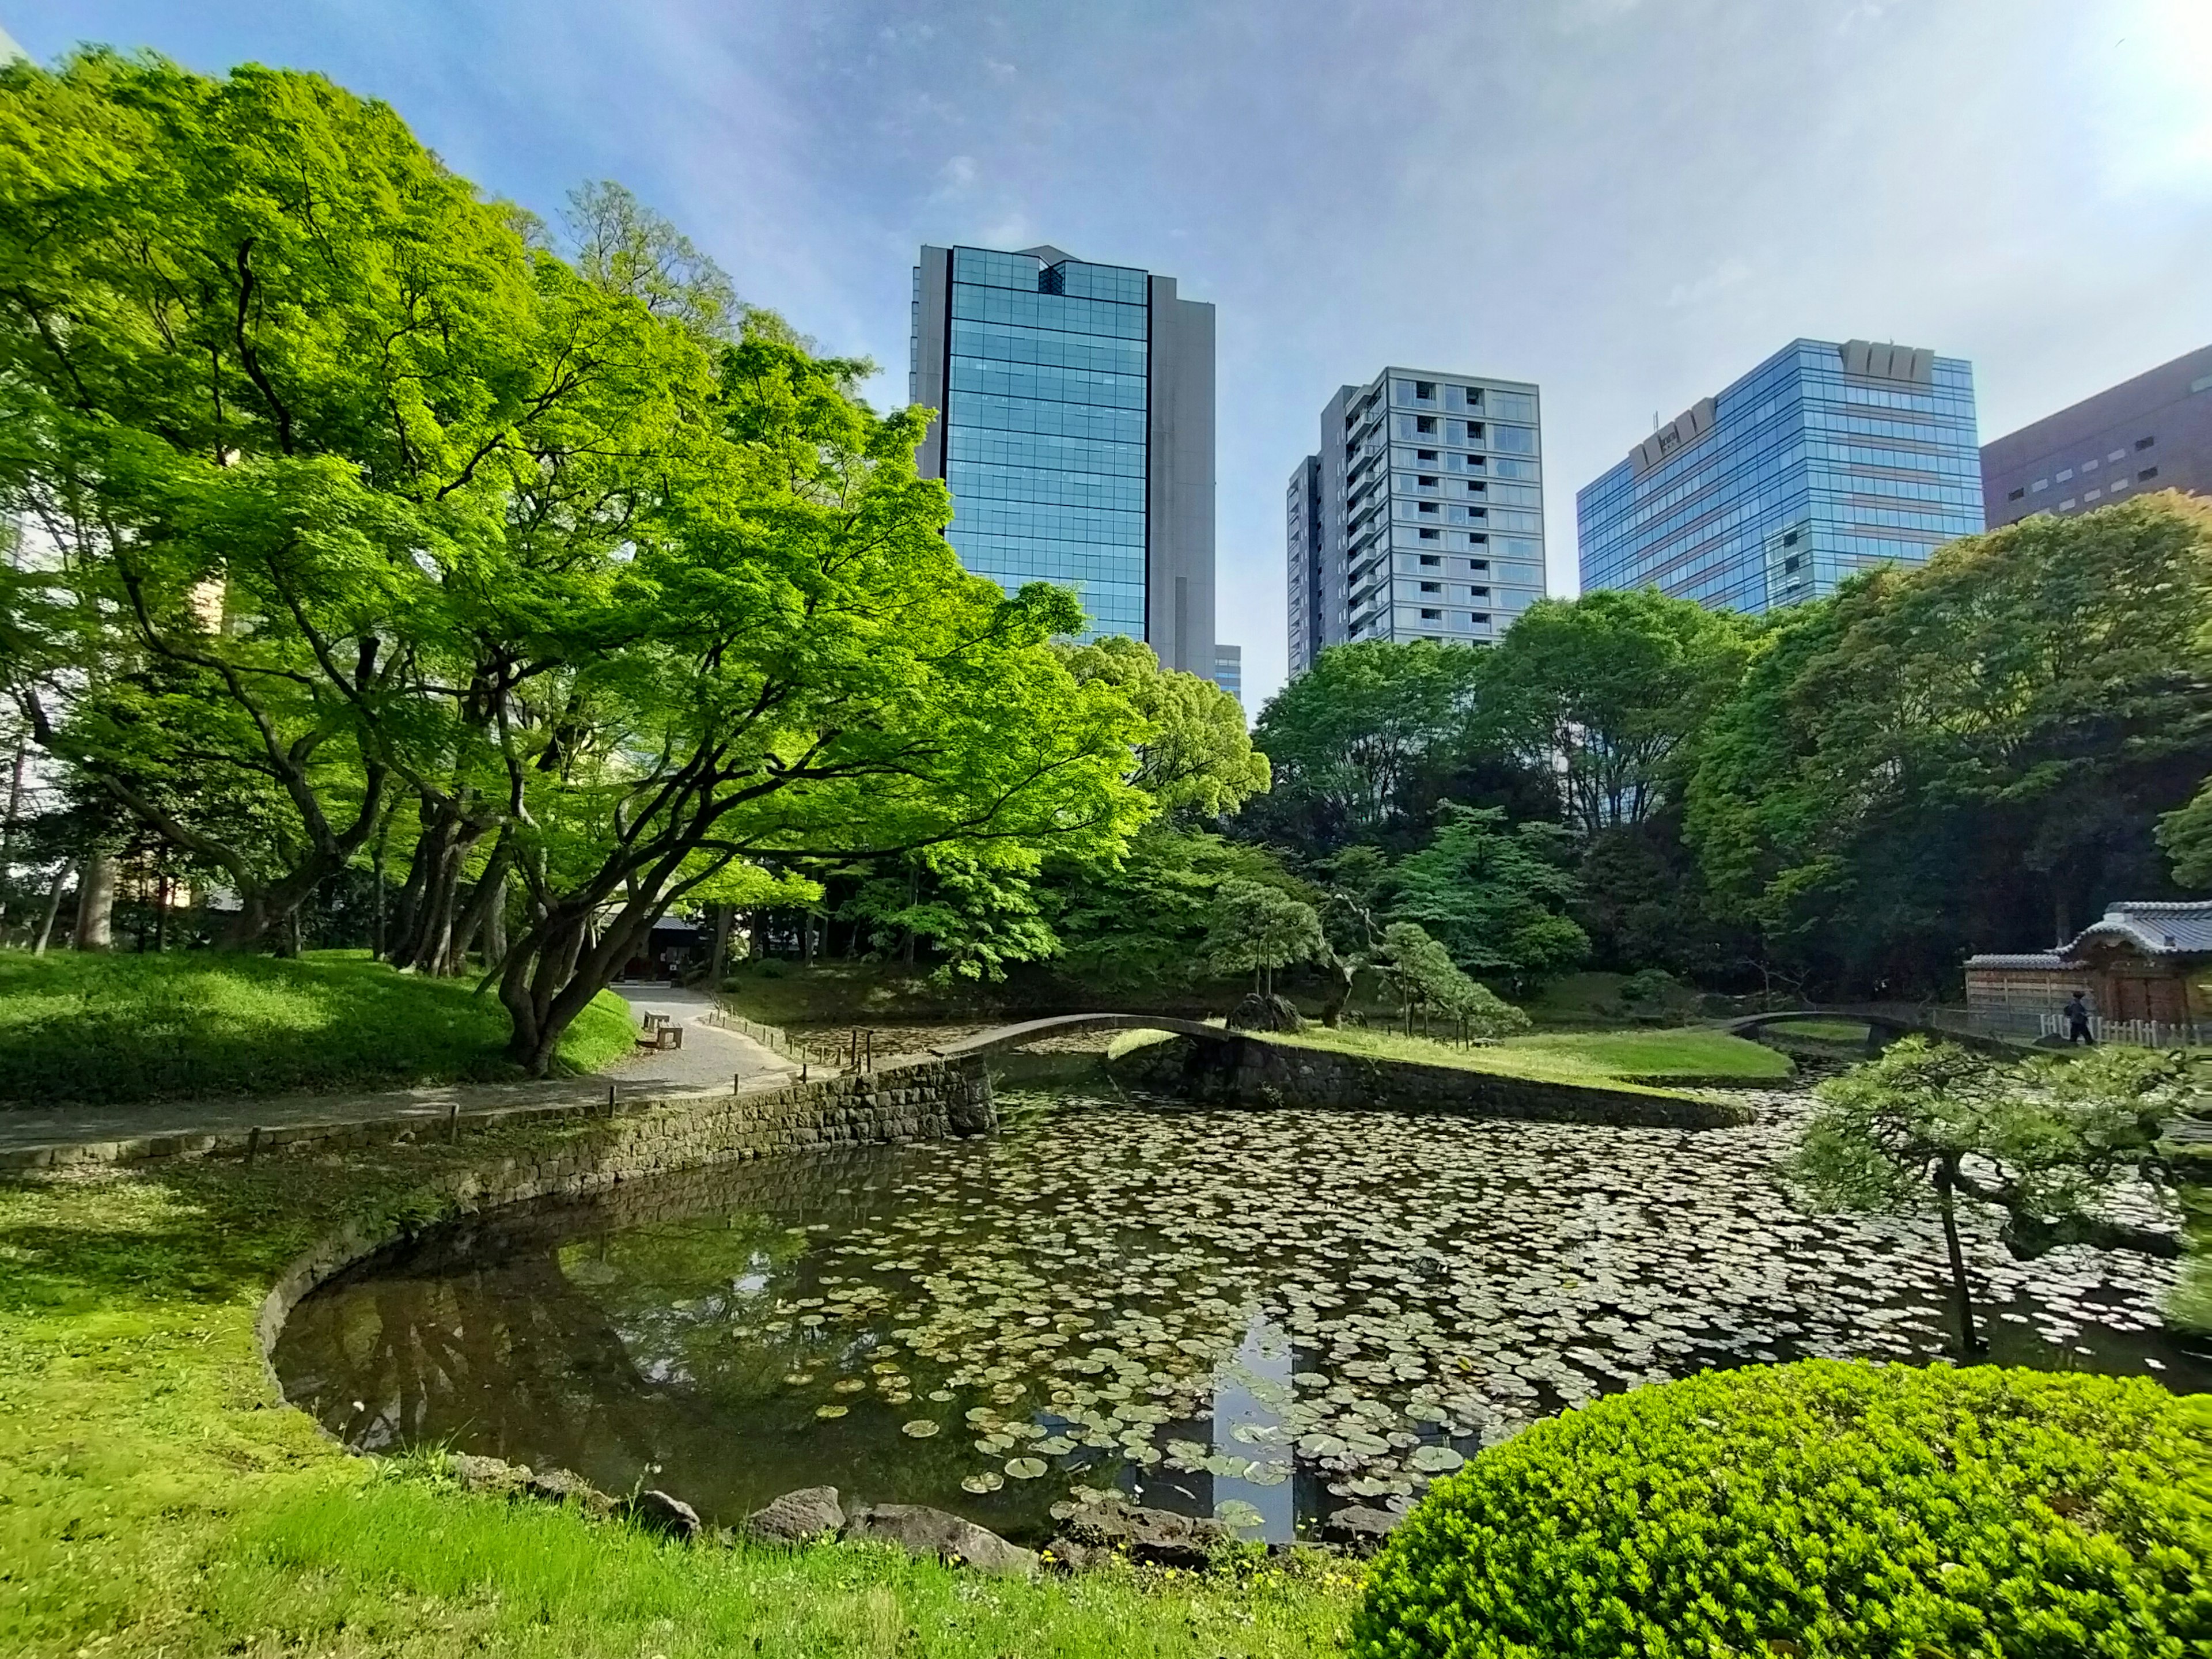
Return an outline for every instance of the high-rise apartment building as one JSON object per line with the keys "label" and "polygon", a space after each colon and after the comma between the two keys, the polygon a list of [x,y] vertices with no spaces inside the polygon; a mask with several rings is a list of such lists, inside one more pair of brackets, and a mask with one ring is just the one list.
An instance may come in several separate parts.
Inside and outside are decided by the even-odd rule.
{"label": "high-rise apartment building", "polygon": [[1050,246],[1014,252],[923,246],[913,278],[909,398],[938,410],[917,458],[921,472],[948,483],[956,511],[948,534],[966,568],[1012,590],[1037,579],[1072,586],[1079,593],[1092,634],[1123,634],[1148,641],[1164,665],[1210,678],[1214,672],[1215,369],[1213,307],[1177,297],[1176,280],[1136,269],[1084,263]]}
{"label": "high-rise apartment building", "polygon": [[1344,641],[1418,638],[1474,644],[1492,641],[1546,589],[1538,387],[1529,383],[1391,367],[1364,386],[1344,386],[1322,412],[1322,448],[1294,471],[1286,496],[1291,672],[1303,672],[1323,647]]}
{"label": "high-rise apartment building", "polygon": [[1887,562],[1918,564],[1941,543],[1983,529],[1972,364],[1923,349],[1857,340],[1841,343],[1799,339],[1657,430],[1577,495],[1582,591],[1650,586],[1711,606],[1754,613],[1825,595],[1852,571]]}
{"label": "high-rise apartment building", "polygon": [[1215,647],[1215,668],[1212,677],[1217,685],[1242,704],[1242,665],[1241,646],[1217,641]]}
{"label": "high-rise apartment building", "polygon": [[1979,454],[1984,515],[1991,526],[2014,522],[2033,513],[2069,514],[2091,509],[2145,490],[2172,489],[2212,495],[2212,346],[2207,346],[2107,389],[1984,446]]}

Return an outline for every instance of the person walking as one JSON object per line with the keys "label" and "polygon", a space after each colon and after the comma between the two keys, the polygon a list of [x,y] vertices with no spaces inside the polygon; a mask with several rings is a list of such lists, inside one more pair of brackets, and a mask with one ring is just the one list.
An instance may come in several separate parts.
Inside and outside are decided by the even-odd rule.
{"label": "person walking", "polygon": [[2068,1046],[2081,1043],[2095,1046],[2095,1040],[2091,1030],[2091,1012],[2082,991],[2077,988],[2063,1008],[2068,1029]]}

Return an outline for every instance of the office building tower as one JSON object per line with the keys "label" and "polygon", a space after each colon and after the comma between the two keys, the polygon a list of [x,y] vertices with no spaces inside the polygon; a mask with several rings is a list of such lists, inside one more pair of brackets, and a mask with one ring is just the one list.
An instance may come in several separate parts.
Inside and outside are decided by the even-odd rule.
{"label": "office building tower", "polygon": [[1176,280],[1133,269],[1085,263],[1048,246],[1013,252],[924,246],[914,274],[909,398],[938,411],[917,457],[921,471],[949,484],[956,513],[948,533],[965,567],[1010,590],[1042,579],[1076,588],[1092,635],[1117,633],[1147,640],[1165,665],[1209,677],[1214,672],[1215,369],[1213,307],[1177,297]]}
{"label": "office building tower", "polygon": [[1984,511],[1990,526],[2008,524],[2037,512],[2072,514],[2148,490],[2172,489],[2212,495],[2212,346],[2207,346],[2103,391],[1983,447],[1980,459]]}
{"label": "office building tower", "polygon": [[1242,704],[1242,672],[1241,646],[1217,641],[1214,649],[1214,671],[1212,678],[1216,684]]}
{"label": "office building tower", "polygon": [[1983,529],[1972,368],[1967,362],[1893,344],[1798,340],[1655,432],[1577,495],[1581,589],[1653,587],[1711,606],[1754,613],[1825,595],[1852,571],[1888,562],[1917,565],[1941,543]]}
{"label": "office building tower", "polygon": [[1286,498],[1291,672],[1302,672],[1325,647],[1378,638],[1487,644],[1546,590],[1538,387],[1529,383],[1391,367],[1367,385],[1342,386],[1322,413],[1322,449],[1294,471]]}

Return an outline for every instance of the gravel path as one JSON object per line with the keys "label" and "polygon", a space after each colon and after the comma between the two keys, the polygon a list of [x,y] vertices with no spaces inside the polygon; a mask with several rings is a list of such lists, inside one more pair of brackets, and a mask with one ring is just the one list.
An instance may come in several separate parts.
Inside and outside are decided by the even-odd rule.
{"label": "gravel path", "polygon": [[665,1012],[686,1028],[680,1050],[639,1053],[595,1075],[532,1082],[439,1085],[359,1094],[307,1093],[223,1099],[0,1111],[0,1152],[167,1136],[415,1118],[442,1121],[457,1104],[462,1116],[522,1107],[604,1102],[611,1081],[621,1093],[641,1095],[735,1086],[743,1090],[773,1087],[798,1070],[749,1037],[701,1022],[715,1005],[702,993],[662,985],[615,987],[637,1017],[647,1012]]}

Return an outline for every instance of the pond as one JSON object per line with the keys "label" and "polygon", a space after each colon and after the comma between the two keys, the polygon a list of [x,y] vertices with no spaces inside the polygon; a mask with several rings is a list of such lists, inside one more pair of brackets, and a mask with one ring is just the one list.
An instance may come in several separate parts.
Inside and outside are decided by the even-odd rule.
{"label": "pond", "polygon": [[[1941,1244],[1931,1224],[1799,1214],[1772,1178],[1802,1103],[1769,1096],[1756,1127],[1693,1133],[1340,1111],[1208,1110],[1109,1096],[1089,1084],[1000,1095],[1009,1127],[993,1139],[822,1153],[628,1185],[595,1201],[529,1206],[442,1230],[362,1264],[302,1301],[283,1333],[275,1361],[288,1396],[359,1450],[442,1446],[575,1472],[607,1492],[659,1485],[725,1525],[790,1488],[834,1484],[852,1501],[933,1504],[1032,1545],[1051,1534],[1053,1506],[1108,1489],[1283,1540],[1341,1504],[1396,1503],[1540,1415],[1702,1368],[1830,1354],[1926,1360],[1944,1352]],[[2022,1265],[1976,1230],[1971,1255],[1997,1362],[2155,1375],[2177,1389],[2212,1386],[2212,1370],[2166,1334],[2155,1311],[2172,1266],[2072,1249]]]}

